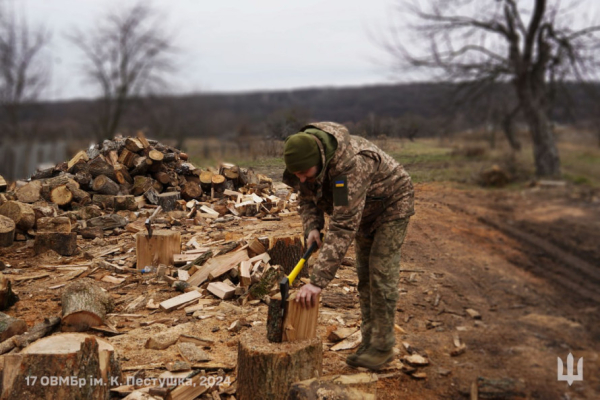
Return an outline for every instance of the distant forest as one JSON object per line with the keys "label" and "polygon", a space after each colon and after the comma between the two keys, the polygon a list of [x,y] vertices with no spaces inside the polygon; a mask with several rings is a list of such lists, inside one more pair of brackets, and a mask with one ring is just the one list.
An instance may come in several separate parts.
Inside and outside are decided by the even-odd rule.
{"label": "distant forest", "polygon": [[[415,83],[411,84],[384,85],[348,88],[321,88],[234,94],[202,94],[179,96],[148,97],[132,100],[127,114],[120,127],[120,132],[127,134],[143,128],[150,137],[182,139],[192,137],[208,137],[231,138],[242,136],[261,136],[281,138],[293,133],[305,123],[318,120],[329,120],[348,124],[353,133],[365,136],[413,137],[428,137],[452,134],[463,130],[500,126],[503,116],[517,106],[509,84],[500,84],[473,98],[469,98],[469,92],[454,84],[432,83]],[[92,138],[90,123],[95,114],[96,100],[79,100],[36,104],[25,108],[23,118],[32,133],[29,137],[46,138]],[[598,83],[566,84],[556,95],[551,115],[556,123],[584,126],[597,125],[600,105],[595,94],[600,88]]]}

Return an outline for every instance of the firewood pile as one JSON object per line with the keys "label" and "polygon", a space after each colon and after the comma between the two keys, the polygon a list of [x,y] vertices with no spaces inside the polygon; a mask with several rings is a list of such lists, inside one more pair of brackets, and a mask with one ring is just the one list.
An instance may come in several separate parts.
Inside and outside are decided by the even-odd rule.
{"label": "firewood pile", "polygon": [[[66,247],[64,256],[73,254],[75,240],[70,233],[75,232],[85,238],[95,239],[115,229],[117,234],[130,222],[132,213],[143,216],[144,212],[159,206],[166,213],[180,211],[170,216],[187,224],[202,224],[205,219],[251,216],[269,220],[277,220],[284,216],[295,216],[296,196],[285,184],[274,185],[271,179],[250,169],[241,168],[233,164],[224,163],[218,168],[199,169],[188,161],[188,155],[177,149],[146,138],[141,132],[135,137],[117,137],[79,152],[70,161],[36,172],[29,181],[6,182],[0,175],[0,246],[11,246],[12,239],[21,240],[47,233],[62,233],[60,246],[55,243],[53,247]],[[53,246],[47,243],[38,245],[40,252]],[[38,239],[40,243],[50,241],[49,237]],[[59,215],[67,219],[55,220]]]}

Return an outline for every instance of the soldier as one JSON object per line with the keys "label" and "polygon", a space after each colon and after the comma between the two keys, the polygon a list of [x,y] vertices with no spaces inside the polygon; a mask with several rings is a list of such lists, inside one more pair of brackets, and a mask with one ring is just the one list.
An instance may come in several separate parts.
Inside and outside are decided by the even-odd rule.
{"label": "soldier", "polygon": [[[353,239],[355,239],[356,263],[362,320],[361,326],[362,342],[356,353],[347,357],[346,361],[349,365],[377,370],[393,359],[394,335],[394,320],[397,300],[401,249],[410,216],[414,214],[414,193],[411,179],[402,166],[391,157],[366,139],[350,135],[345,126],[331,122],[322,122],[309,124],[302,131],[287,138],[284,148],[284,159],[286,166],[284,182],[299,189],[299,209],[308,245],[316,241],[320,250],[311,275],[311,283],[303,286],[295,298],[305,307],[315,306],[321,292],[333,278]],[[330,216],[329,226],[322,243],[320,232],[325,226],[324,212]]]}

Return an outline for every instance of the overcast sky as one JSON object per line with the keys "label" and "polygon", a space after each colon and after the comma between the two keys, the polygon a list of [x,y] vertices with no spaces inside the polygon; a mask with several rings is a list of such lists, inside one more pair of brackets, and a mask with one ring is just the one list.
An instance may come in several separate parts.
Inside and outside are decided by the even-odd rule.
{"label": "overcast sky", "polygon": [[[389,70],[385,66],[386,54],[375,45],[369,34],[388,26],[395,0],[154,0],[152,4],[164,11],[166,27],[175,33],[176,44],[181,50],[178,60],[180,67],[175,84],[178,92],[233,92],[272,89],[284,89],[305,87],[358,85],[391,82]],[[51,54],[52,82],[47,98],[65,99],[95,96],[94,87],[84,83],[78,69],[81,55],[64,36],[76,26],[83,30],[94,25],[100,16],[108,11],[135,4],[133,0],[18,0],[27,15],[31,25],[42,23],[52,32]]]}

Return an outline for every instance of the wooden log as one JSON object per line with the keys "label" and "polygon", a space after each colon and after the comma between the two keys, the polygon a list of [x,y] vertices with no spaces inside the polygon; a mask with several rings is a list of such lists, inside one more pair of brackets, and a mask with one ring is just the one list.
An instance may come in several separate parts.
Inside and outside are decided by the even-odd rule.
{"label": "wooden log", "polygon": [[89,161],[89,158],[86,151],[82,150],[77,153],[68,163],[68,169],[70,170],[77,164],[85,163],[85,162]]}
{"label": "wooden log", "polygon": [[118,194],[120,189],[118,184],[106,176],[104,175],[98,175],[94,180],[92,185],[92,189],[96,192],[103,194],[109,195],[113,195],[113,196]]}
{"label": "wooden log", "polygon": [[112,214],[108,215],[105,215],[98,217],[90,219],[86,222],[88,227],[100,227],[104,230],[112,230],[112,229],[125,227],[128,223],[127,219],[117,214]]}
{"label": "wooden log", "polygon": [[15,336],[0,343],[0,354],[4,354],[16,348],[19,349],[26,347],[31,343],[45,336],[54,330],[54,328],[60,324],[61,319],[58,317],[51,317],[50,319],[46,319],[42,322],[36,325],[23,334]]}
{"label": "wooden log", "polygon": [[66,187],[72,194],[73,201],[77,202],[79,205],[83,205],[87,204],[91,202],[91,198],[90,194],[80,188],[78,184],[77,185],[75,181],[71,183],[67,183]]}
{"label": "wooden log", "polygon": [[154,164],[155,163],[159,163],[162,162],[164,158],[164,154],[161,152],[157,150],[151,150],[148,154],[148,158],[152,160]]}
{"label": "wooden log", "polygon": [[114,207],[114,200],[115,196],[111,195],[98,194],[94,194],[92,204],[96,205],[101,208],[104,209],[113,209]]}
{"label": "wooden log", "polygon": [[133,183],[133,180],[130,175],[127,169],[127,167],[122,164],[118,163],[115,166],[115,181],[120,185],[128,183]]}
{"label": "wooden log", "polygon": [[[122,379],[122,375],[116,352],[111,344],[106,340],[89,335],[73,333],[67,333],[44,338],[23,349],[20,353],[5,355],[3,361],[4,370],[0,399],[103,399],[107,400],[111,398],[110,390],[111,386],[118,386]],[[53,384],[42,379],[49,379],[53,377],[67,379],[69,383],[64,382]],[[71,383],[72,378],[76,384]]]}
{"label": "wooden log", "polygon": [[133,165],[133,169],[131,169],[130,174],[133,177],[145,174],[148,169],[149,166],[146,161],[147,161],[147,157],[136,157],[138,158],[134,158]]}
{"label": "wooden log", "polygon": [[118,162],[122,164],[128,168],[132,168],[134,165],[134,163],[136,156],[135,152],[132,152],[126,148],[122,150],[120,155],[118,159]]}
{"label": "wooden log", "polygon": [[280,322],[281,318],[281,294],[277,293],[276,295],[272,296],[269,305],[267,325],[268,330],[267,333],[269,341],[278,342],[280,340],[283,342],[310,339],[315,338],[318,318],[319,305],[306,309],[295,301],[296,292],[291,294],[286,302],[285,311],[285,318],[282,325]]}
{"label": "wooden log", "polygon": [[59,207],[63,207],[69,205],[73,200],[73,196],[72,192],[68,189],[66,185],[61,185],[51,189],[49,197],[51,202],[59,206]]}
{"label": "wooden log", "polygon": [[106,161],[106,157],[100,155],[95,158],[88,163],[89,171],[93,178],[103,175],[108,177],[113,180],[114,176],[114,167]]}
{"label": "wooden log", "polygon": [[79,234],[85,239],[90,239],[103,238],[104,236],[104,230],[100,227],[91,227],[87,228],[83,228],[79,230]]}
{"label": "wooden log", "polygon": [[34,253],[37,255],[45,252],[49,250],[53,250],[59,254],[65,256],[71,256],[77,254],[78,250],[77,243],[77,232],[65,233],[47,232],[39,233],[36,234],[34,245]]}
{"label": "wooden log", "polygon": [[73,179],[73,180],[79,184],[81,188],[90,189],[91,189],[91,185],[93,181],[93,177],[92,176],[89,172],[85,171],[81,171],[76,173]]}
{"label": "wooden log", "polygon": [[0,207],[0,214],[9,218],[12,219],[18,229],[25,232],[30,229],[35,225],[35,214],[32,207],[26,204],[15,201],[8,201],[1,206]]}
{"label": "wooden log", "polygon": [[199,199],[202,195],[203,194],[202,190],[199,185],[193,182],[187,182],[187,183],[183,185],[181,192],[181,196],[184,200],[189,201],[193,199]]}
{"label": "wooden log", "polygon": [[5,310],[15,304],[19,299],[18,295],[15,294],[12,290],[12,285],[10,280],[0,273],[0,310]]}
{"label": "wooden log", "polygon": [[42,181],[31,181],[24,186],[20,188],[16,191],[17,200],[24,203],[34,203],[40,200],[41,195]]}
{"label": "wooden log", "polygon": [[0,247],[8,247],[12,245],[14,241],[15,232],[16,226],[13,220],[3,215],[0,215]]}
{"label": "wooden log", "polygon": [[238,347],[237,397],[239,400],[264,399],[282,400],[286,398],[291,385],[296,382],[317,377],[322,374],[322,362],[323,352],[321,339],[317,337],[310,340],[279,344],[269,342],[266,337],[266,331],[264,327],[253,327],[241,336]]}
{"label": "wooden log", "polygon": [[142,145],[144,149],[146,149],[150,147],[150,143],[149,142],[145,136],[144,132],[140,130],[136,133],[136,137]]}
{"label": "wooden log", "polygon": [[14,318],[6,314],[0,312],[0,342],[3,342],[8,339],[16,335],[19,335],[27,331],[27,325],[24,321],[20,319]]}
{"label": "wooden log", "polygon": [[212,184],[212,178],[214,174],[213,172],[209,171],[202,171],[200,175],[200,183],[204,191],[210,191]]}
{"label": "wooden log", "polygon": [[114,201],[114,207],[115,211],[123,210],[134,211],[138,211],[138,206],[135,200],[135,196],[131,195],[126,196],[115,196]]}
{"label": "wooden log", "polygon": [[157,205],[161,206],[164,211],[172,211],[176,209],[178,200],[180,200],[180,192],[166,192],[158,195],[157,198]]}
{"label": "wooden log", "polygon": [[44,217],[37,220],[37,233],[50,233],[54,232],[63,233],[71,233],[71,220],[67,217]]}
{"label": "wooden log", "polygon": [[146,232],[140,232],[136,234],[136,245],[137,267],[138,271],[146,266],[156,266],[159,264],[174,265],[174,254],[181,254],[181,236],[180,232],[165,230],[158,230],[153,232],[153,236],[149,239]]}
{"label": "wooden log", "polygon": [[144,149],[144,146],[141,141],[135,138],[127,138],[125,141],[125,148],[130,151],[134,153],[138,153]]}
{"label": "wooden log", "polygon": [[219,260],[219,264],[212,268],[211,269],[208,275],[209,279],[213,280],[222,275],[228,272],[232,269],[239,265],[242,261],[246,261],[249,259],[247,250],[243,250],[237,251],[230,253],[224,255],[223,258]]}
{"label": "wooden log", "polygon": [[164,185],[167,185],[171,183],[171,178],[168,173],[164,171],[162,171],[155,173],[153,176],[157,181]]}
{"label": "wooden log", "polygon": [[151,188],[153,187],[153,179],[143,175],[139,175],[134,177],[134,181],[133,186],[131,190],[131,194],[135,196],[141,195]]}
{"label": "wooden log", "polygon": [[291,387],[287,399],[290,400],[301,400],[323,398],[341,400],[376,400],[378,378],[376,374],[364,373],[351,375],[333,375],[311,379],[294,383]]}
{"label": "wooden log", "polygon": [[217,192],[222,192],[226,189],[225,185],[226,179],[223,175],[218,174],[214,174],[211,179],[212,184],[212,188]]}
{"label": "wooden log", "polygon": [[7,183],[4,177],[0,175],[0,192],[2,192],[6,191],[7,187]]}
{"label": "wooden log", "polygon": [[[291,272],[303,255],[306,250],[303,236],[297,235],[296,236],[280,237],[270,238],[269,248],[268,253],[271,258],[271,265],[280,265],[283,269],[284,272],[287,276]],[[306,264],[298,276],[301,277],[308,277],[308,268]]]}
{"label": "wooden log", "polygon": [[114,304],[111,296],[100,288],[95,282],[87,280],[80,280],[70,284],[65,287],[61,298],[62,308],[62,330],[72,332],[80,332],[88,330],[91,326],[98,326],[104,324],[106,314],[113,310]]}

